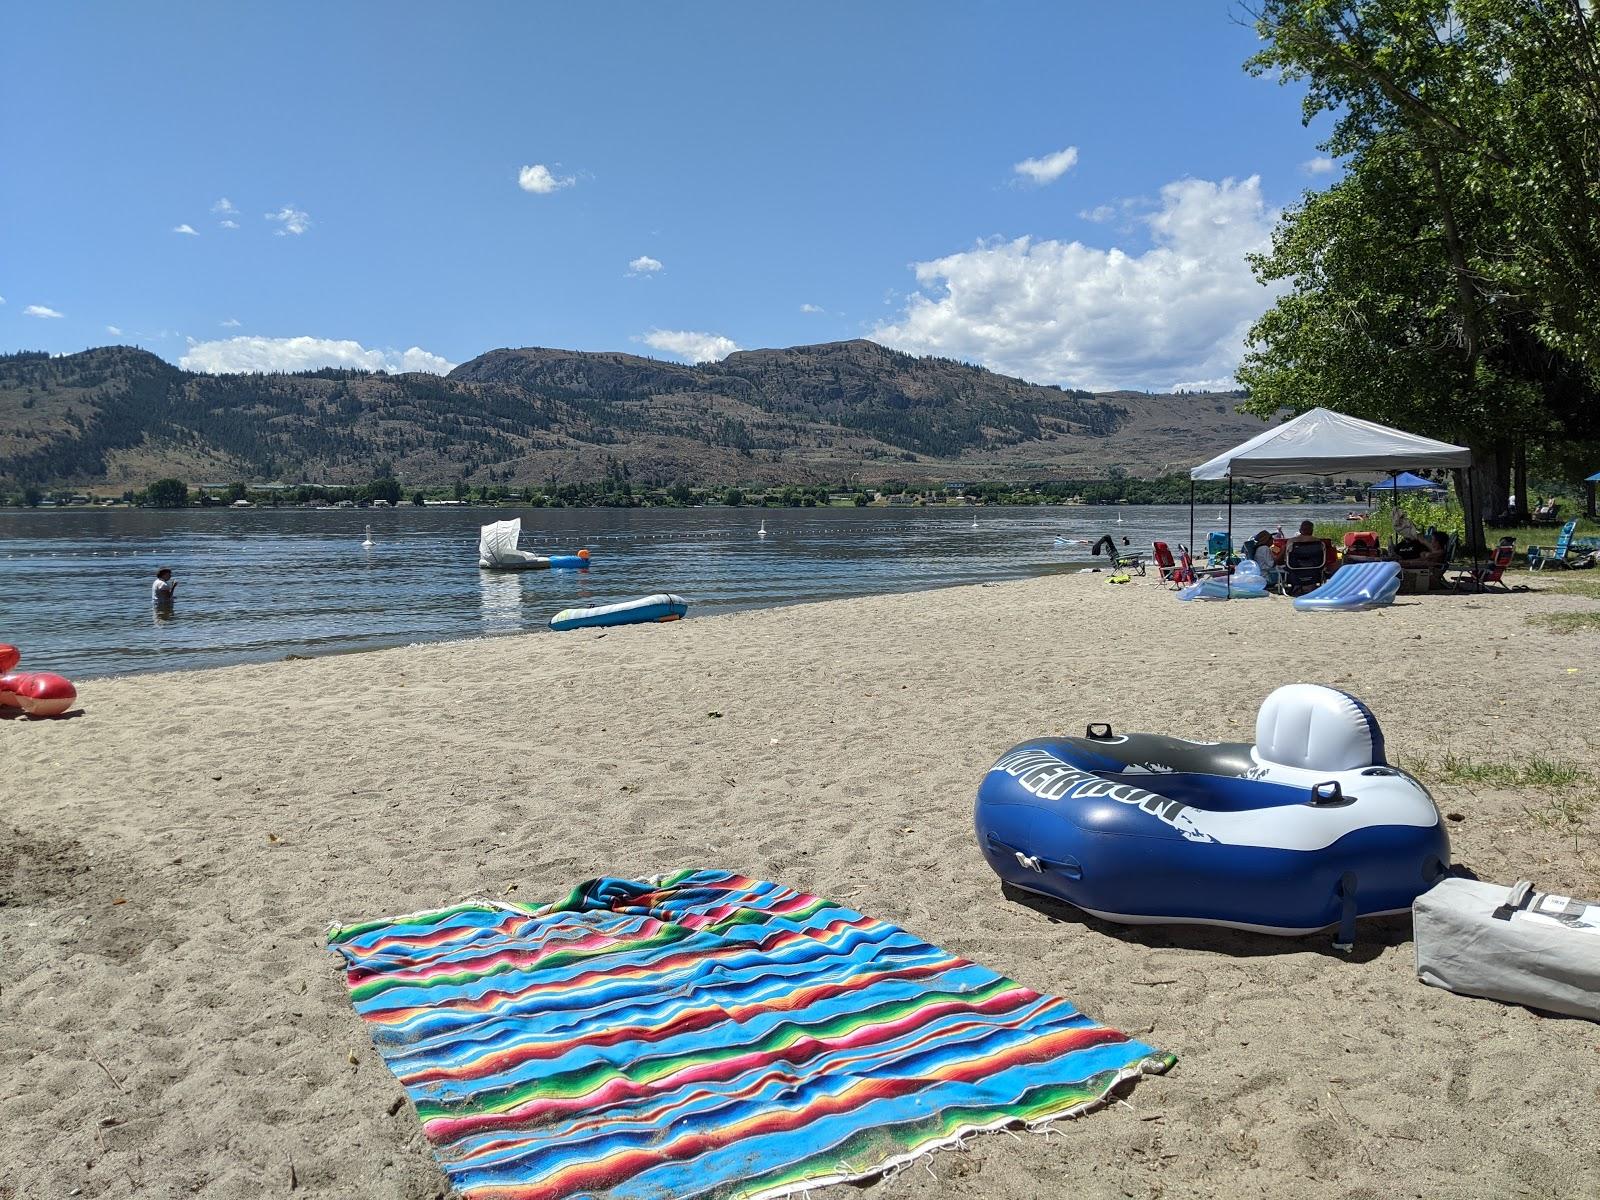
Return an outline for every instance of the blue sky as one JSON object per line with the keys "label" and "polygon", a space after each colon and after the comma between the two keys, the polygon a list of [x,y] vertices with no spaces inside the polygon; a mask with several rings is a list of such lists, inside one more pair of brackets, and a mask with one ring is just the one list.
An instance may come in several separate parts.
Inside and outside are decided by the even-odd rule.
{"label": "blue sky", "polygon": [[913,351],[965,358],[1045,383],[1153,388],[1227,382],[1246,327],[1270,301],[1241,262],[1265,238],[1276,210],[1330,176],[1316,168],[1318,132],[1300,127],[1298,92],[1241,70],[1256,41],[1227,0],[1143,0],[1121,3],[810,3],[799,4],[51,4],[12,10],[0,59],[0,348],[66,351],[121,341],[200,369],[288,369],[325,362],[442,369],[497,346],[543,345],[683,358],[864,336]]}

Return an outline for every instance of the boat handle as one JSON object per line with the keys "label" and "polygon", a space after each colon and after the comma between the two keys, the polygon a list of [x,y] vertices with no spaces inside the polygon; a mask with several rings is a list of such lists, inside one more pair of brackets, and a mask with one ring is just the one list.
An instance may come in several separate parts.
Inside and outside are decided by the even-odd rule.
{"label": "boat handle", "polygon": [[1074,880],[1081,879],[1083,875],[1082,867],[1077,861],[1069,858],[1059,861],[1044,858],[1037,854],[1029,854],[1013,846],[990,834],[987,839],[989,847],[996,852],[1011,856],[1025,869],[1042,874],[1048,869]]}
{"label": "boat handle", "polygon": [[1325,806],[1339,805],[1346,801],[1340,783],[1335,780],[1312,785],[1311,791],[1312,795],[1310,803],[1314,805]]}
{"label": "boat handle", "polygon": [[1086,738],[1103,741],[1110,740],[1114,737],[1112,726],[1107,722],[1097,722],[1086,725]]}

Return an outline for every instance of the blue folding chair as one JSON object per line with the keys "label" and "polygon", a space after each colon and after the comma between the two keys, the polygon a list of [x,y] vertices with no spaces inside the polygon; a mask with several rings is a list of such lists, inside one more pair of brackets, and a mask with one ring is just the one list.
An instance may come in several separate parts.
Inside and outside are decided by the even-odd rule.
{"label": "blue folding chair", "polygon": [[1570,520],[1561,527],[1555,547],[1547,553],[1540,546],[1530,545],[1527,550],[1527,559],[1530,570],[1539,570],[1551,564],[1561,567],[1567,567],[1566,558],[1571,547],[1577,524],[1577,520]]}

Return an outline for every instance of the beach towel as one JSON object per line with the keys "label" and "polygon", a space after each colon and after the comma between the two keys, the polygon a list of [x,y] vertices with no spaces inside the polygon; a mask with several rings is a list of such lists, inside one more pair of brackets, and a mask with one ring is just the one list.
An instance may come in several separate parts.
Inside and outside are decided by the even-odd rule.
{"label": "beach towel", "polygon": [[465,1197],[528,1200],[559,1198],[761,1200],[879,1174],[977,1131],[1052,1121],[1096,1108],[1121,1081],[1169,1068],[1175,1058],[1088,1019],[1064,999],[1043,995],[882,922],[816,896],[721,871],[685,871],[655,880],[596,879],[541,907],[476,900],[437,911],[333,928],[328,943],[345,961],[350,995],[385,1060],[409,1093],[443,1169]]}

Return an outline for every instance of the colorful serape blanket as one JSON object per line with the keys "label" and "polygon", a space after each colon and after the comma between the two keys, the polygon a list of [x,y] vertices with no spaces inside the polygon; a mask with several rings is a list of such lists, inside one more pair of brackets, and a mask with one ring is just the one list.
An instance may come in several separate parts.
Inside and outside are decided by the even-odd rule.
{"label": "colorful serape blanket", "polygon": [[1170,1067],[1175,1058],[1086,1018],[1064,999],[1042,995],[887,924],[818,897],[721,871],[686,871],[648,882],[598,878],[542,908],[478,901],[435,911],[333,929],[329,945],[345,959],[350,994],[387,1063],[409,1092],[445,1173],[465,1197],[548,1200],[559,1198],[761,1200],[884,1172],[973,1132],[1069,1117],[1101,1104],[1119,1081]]}

